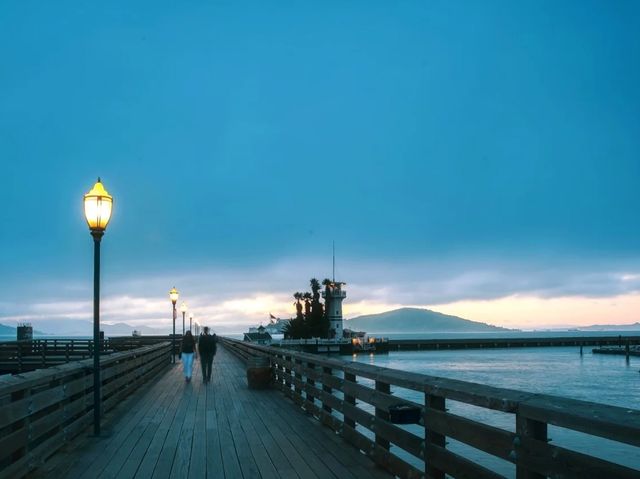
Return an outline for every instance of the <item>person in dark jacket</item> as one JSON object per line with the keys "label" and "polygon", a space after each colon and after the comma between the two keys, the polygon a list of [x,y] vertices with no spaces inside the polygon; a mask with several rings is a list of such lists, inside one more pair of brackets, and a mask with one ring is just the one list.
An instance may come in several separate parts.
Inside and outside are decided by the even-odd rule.
{"label": "person in dark jacket", "polygon": [[209,327],[204,327],[203,332],[200,336],[199,341],[198,348],[200,355],[200,359],[202,370],[203,382],[206,383],[210,382],[213,359],[215,355],[217,347],[217,338],[215,334],[211,335],[209,332]]}
{"label": "person in dark jacket", "polygon": [[193,364],[196,348],[195,339],[192,334],[190,330],[187,330],[182,340],[181,345],[181,355],[183,366],[183,371],[186,381],[191,382]]}

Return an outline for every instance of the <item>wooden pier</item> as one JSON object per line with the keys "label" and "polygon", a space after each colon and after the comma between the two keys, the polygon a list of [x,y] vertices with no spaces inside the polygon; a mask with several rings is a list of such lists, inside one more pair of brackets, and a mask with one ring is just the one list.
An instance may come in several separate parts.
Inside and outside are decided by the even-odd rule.
{"label": "wooden pier", "polygon": [[[379,478],[396,476],[404,478],[500,478],[536,479],[544,477],[607,478],[640,478],[640,469],[634,465],[614,463],[598,455],[597,447],[578,451],[550,441],[549,426],[556,426],[611,441],[631,450],[631,456],[640,457],[640,411],[435,377],[221,338],[211,384],[202,384],[197,362],[192,383],[184,382],[180,364],[169,364],[170,344],[164,343],[114,354],[102,359],[105,412],[104,423],[105,437],[90,437],[91,373],[88,360],[0,379],[0,478],[147,478],[194,477],[223,478]],[[474,409],[496,411],[513,419],[512,427],[502,428],[448,410],[452,402],[473,405]],[[497,473],[450,448],[451,439],[499,459],[512,468],[510,473]],[[248,389],[245,365],[263,363],[256,358],[268,359],[273,376],[272,388],[262,390]],[[406,400],[406,391],[417,392],[420,399]]]}
{"label": "wooden pier", "polygon": [[[387,478],[391,476],[319,423],[289,401],[284,400],[278,390],[248,390],[243,363],[220,346],[215,358],[211,383],[202,384],[199,361],[195,363],[192,383],[185,383],[181,364],[167,365],[164,375],[149,383],[110,412],[103,427],[107,434],[105,438],[94,438],[86,431],[29,474],[30,478],[187,478],[336,478],[340,479]],[[0,471],[0,477],[20,477],[16,475],[7,476]]]}

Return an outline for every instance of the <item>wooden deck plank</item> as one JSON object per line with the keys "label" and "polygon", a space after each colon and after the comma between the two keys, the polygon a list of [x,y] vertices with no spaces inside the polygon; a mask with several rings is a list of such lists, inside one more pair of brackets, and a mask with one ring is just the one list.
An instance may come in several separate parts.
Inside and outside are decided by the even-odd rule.
{"label": "wooden deck plank", "polygon": [[[127,435],[141,417],[147,414],[147,409],[152,402],[154,395],[162,394],[164,388],[161,380],[144,384],[135,395],[130,396],[103,418],[102,430],[105,436],[100,438],[91,437],[92,426],[86,430],[88,431],[56,454],[42,467],[37,469],[27,477],[35,479],[42,477],[80,477],[90,469],[99,472],[106,458],[103,452],[107,449],[112,450],[117,446],[117,442]],[[169,371],[159,378],[165,378]],[[123,427],[115,426],[124,423]]]}
{"label": "wooden deck plank", "polygon": [[[248,444],[251,453],[263,479],[277,479],[279,475],[265,447],[252,424],[248,416],[248,412],[245,407],[246,401],[246,394],[242,395],[235,387],[235,382],[229,374],[228,386],[224,391],[225,396],[229,397],[238,398],[233,402],[237,417],[238,423],[243,432]],[[226,369],[227,374],[230,369]]]}
{"label": "wooden deck plank", "polygon": [[[111,457],[107,465],[98,477],[101,479],[110,479],[126,477],[132,477],[140,464],[140,460],[137,456],[142,448],[145,450],[152,436],[151,431],[145,436],[145,432],[150,428],[153,429],[153,420],[158,421],[158,416],[162,416],[163,412],[163,407],[166,401],[171,402],[175,391],[165,387],[159,397],[147,406],[147,412],[124,438],[119,447]],[[121,471],[126,463],[128,470],[134,469],[133,473],[125,471]],[[136,456],[132,457],[131,456],[135,450]]]}
{"label": "wooden deck plank", "polygon": [[[214,360],[214,365],[212,373],[212,382],[206,386],[206,406],[205,419],[206,441],[206,471],[208,479],[220,479],[225,477],[225,471],[219,434],[218,419],[218,413],[216,409],[214,388],[220,387],[218,375],[218,367]],[[239,464],[237,467],[239,473]]]}
{"label": "wooden deck plank", "polygon": [[178,388],[169,388],[163,383],[164,388],[170,392],[160,404],[156,411],[155,415],[143,433],[139,438],[126,461],[118,473],[118,479],[134,478],[141,465],[143,459],[147,453],[153,440],[165,417],[173,411],[172,405],[176,403],[178,396]]}
{"label": "wooden deck plank", "polygon": [[230,425],[228,419],[228,406],[224,403],[222,394],[219,394],[218,391],[223,389],[224,384],[221,380],[217,380],[214,386],[218,386],[214,395],[214,402],[217,413],[216,418],[222,456],[222,461],[225,477],[243,477],[240,463],[242,459],[237,452],[237,447],[233,440]]}
{"label": "wooden deck plank", "polygon": [[[173,467],[181,437],[180,437],[186,416],[192,403],[196,397],[194,393],[193,383],[186,383],[181,375],[180,382],[173,387],[183,387],[183,396],[165,439],[161,452],[151,477],[161,479],[170,477]],[[185,471],[185,476],[189,471]]]}
{"label": "wooden deck plank", "polygon": [[[240,425],[240,411],[238,406],[238,402],[233,400],[228,393],[229,387],[220,388],[219,394],[226,414],[219,416],[224,419],[231,435],[242,474],[245,479],[260,477],[260,469],[253,456],[250,450],[250,446],[246,436]],[[226,446],[223,443],[223,450]]]}
{"label": "wooden deck plank", "polygon": [[79,436],[75,444],[62,454],[56,454],[37,477],[55,477],[146,478],[184,477],[217,479],[221,478],[304,479],[329,478],[352,479],[364,477],[384,478],[392,477],[379,469],[366,457],[310,416],[276,390],[251,390],[247,387],[244,365],[221,346],[214,362],[211,383],[202,385],[200,363],[195,363],[193,379],[188,385],[184,382],[180,363],[170,368],[153,383],[144,386],[115,410],[120,416],[113,421],[111,437],[96,439]]}
{"label": "wooden deck plank", "polygon": [[[255,408],[262,411],[263,417],[279,417],[276,427],[280,425],[289,426],[289,430],[285,430],[285,436],[295,435],[300,440],[311,445],[314,453],[318,454],[328,468],[338,477],[361,477],[363,468],[367,470],[370,477],[390,477],[387,473],[378,467],[368,458],[352,446],[346,443],[330,429],[321,426],[318,422],[307,415],[289,400],[282,401],[282,395],[271,397],[269,402],[259,401],[254,404]],[[291,414],[291,407],[298,410],[298,414]],[[301,430],[303,435],[299,436]]]}
{"label": "wooden deck plank", "polygon": [[[265,427],[274,432],[292,458],[296,466],[300,468],[298,473],[302,478],[323,477],[336,477],[326,465],[320,460],[315,451],[309,448],[306,435],[308,431],[301,429],[298,435],[292,435],[287,432],[288,427],[280,422],[273,414],[274,407],[283,405],[296,415],[303,416],[303,412],[294,408],[292,404],[287,401],[280,402],[284,398],[274,390],[248,390],[243,370],[238,374],[238,368],[227,368],[236,374],[228,379],[236,383],[238,391],[245,391],[245,396],[252,398],[252,405],[261,415],[265,421]],[[312,424],[311,427],[321,427],[320,424]],[[240,364],[236,357],[230,359]]]}
{"label": "wooden deck plank", "polygon": [[[196,379],[200,379],[194,375],[192,381],[189,385],[192,389],[193,396],[187,407],[186,414],[180,433],[170,477],[173,478],[183,478],[187,476],[190,466],[191,455],[194,439],[194,434],[198,402],[202,399],[202,391],[200,390],[201,382]],[[206,471],[203,469],[200,477],[206,475]]]}
{"label": "wooden deck plank", "polygon": [[[188,477],[196,479],[206,477],[207,469],[206,459],[207,453],[206,428],[206,413],[207,399],[209,395],[207,385],[201,383],[202,379],[200,367],[200,362],[194,364],[194,381],[198,381],[200,390],[198,402],[196,407],[194,424],[193,429],[193,437]],[[196,365],[197,364],[198,372],[195,371]]]}
{"label": "wooden deck plank", "polygon": [[146,479],[152,475],[155,468],[164,444],[167,435],[173,422],[183,398],[183,388],[176,387],[175,383],[180,380],[181,373],[179,367],[175,367],[172,374],[163,379],[165,383],[164,387],[174,389],[176,392],[174,399],[168,407],[146,450],[138,467],[134,477]]}
{"label": "wooden deck plank", "polygon": [[[316,477],[309,466],[305,463],[302,457],[297,453],[291,454],[292,449],[290,443],[283,445],[283,441],[277,441],[278,432],[274,435],[274,428],[268,423],[272,420],[270,416],[258,413],[255,403],[256,395],[252,395],[242,394],[242,391],[247,388],[244,378],[239,382],[237,376],[228,382],[233,388],[236,397],[241,398],[240,402],[243,409],[243,413],[247,419],[251,421],[251,425],[253,432],[261,441],[270,458],[272,463],[277,466],[277,471],[280,477]],[[294,465],[297,461],[297,467]]]}

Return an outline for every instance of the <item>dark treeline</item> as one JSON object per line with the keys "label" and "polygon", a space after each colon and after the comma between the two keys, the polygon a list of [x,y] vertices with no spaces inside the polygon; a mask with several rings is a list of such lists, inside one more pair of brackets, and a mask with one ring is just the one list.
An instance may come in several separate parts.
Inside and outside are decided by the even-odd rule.
{"label": "dark treeline", "polygon": [[[310,280],[311,292],[296,292],[293,296],[296,301],[293,303],[296,308],[296,315],[285,328],[284,333],[285,339],[327,338],[329,333],[329,322],[326,312],[325,306],[320,300],[320,291],[322,287],[320,283],[315,277]],[[327,291],[331,282],[329,279],[325,279],[322,283]],[[329,294],[324,295],[329,299]]]}

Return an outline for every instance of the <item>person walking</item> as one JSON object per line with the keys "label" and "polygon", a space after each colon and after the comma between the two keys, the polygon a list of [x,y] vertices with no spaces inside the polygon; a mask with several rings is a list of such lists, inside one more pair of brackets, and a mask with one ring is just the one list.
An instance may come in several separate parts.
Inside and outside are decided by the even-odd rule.
{"label": "person walking", "polygon": [[204,383],[209,383],[211,376],[213,358],[216,352],[217,346],[216,344],[217,340],[215,333],[213,336],[209,334],[209,327],[204,326],[203,332],[200,336],[198,344],[198,348],[199,349],[203,380]]}
{"label": "person walking", "polygon": [[183,366],[183,371],[185,378],[185,382],[190,382],[192,377],[193,363],[196,349],[195,340],[190,330],[187,330],[182,340],[181,345],[181,355]]}

